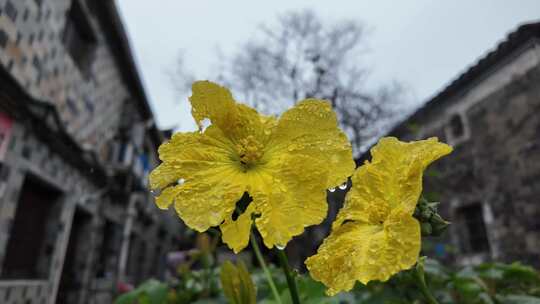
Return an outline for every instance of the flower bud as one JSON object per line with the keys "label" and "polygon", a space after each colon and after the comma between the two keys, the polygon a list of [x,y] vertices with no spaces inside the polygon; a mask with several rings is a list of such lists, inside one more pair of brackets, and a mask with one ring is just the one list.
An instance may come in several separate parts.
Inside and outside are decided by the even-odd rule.
{"label": "flower bud", "polygon": [[439,202],[429,202],[423,197],[421,197],[418,202],[413,215],[420,223],[421,227],[421,232],[422,236],[440,236],[446,229],[450,223],[450,222],[444,220],[438,213],[438,208]]}
{"label": "flower bud", "polygon": [[428,236],[432,235],[432,227],[430,223],[426,222],[422,222],[421,225],[421,232],[422,236]]}

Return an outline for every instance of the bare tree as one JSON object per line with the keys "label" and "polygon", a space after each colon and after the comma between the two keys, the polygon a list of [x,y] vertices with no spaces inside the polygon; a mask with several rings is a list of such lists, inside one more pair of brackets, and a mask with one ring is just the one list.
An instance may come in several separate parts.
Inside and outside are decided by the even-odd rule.
{"label": "bare tree", "polygon": [[366,27],[356,21],[343,21],[328,25],[323,23],[320,17],[310,10],[283,14],[274,25],[262,25],[254,39],[242,45],[232,56],[227,56],[221,61],[218,76],[214,79],[228,86],[241,99],[266,114],[278,114],[298,101],[310,97],[329,100],[337,113],[341,125],[349,136],[356,154],[369,143],[391,117],[394,101],[400,94],[402,87],[394,83],[371,91],[364,86],[369,70],[361,61],[365,49]]}
{"label": "bare tree", "polygon": [[176,93],[182,96],[187,92],[191,91],[191,85],[196,79],[194,72],[187,66],[185,56],[185,50],[179,50],[172,67],[165,70],[165,73],[168,77],[172,86]]}

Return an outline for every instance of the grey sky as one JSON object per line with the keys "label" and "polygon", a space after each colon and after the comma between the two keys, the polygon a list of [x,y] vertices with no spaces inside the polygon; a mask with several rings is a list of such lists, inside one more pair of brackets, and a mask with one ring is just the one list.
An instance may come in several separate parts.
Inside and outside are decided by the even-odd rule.
{"label": "grey sky", "polygon": [[520,24],[540,19],[540,0],[478,0],[430,1],[426,0],[408,1],[369,1],[365,0],[347,1],[308,0],[240,1],[199,0],[195,1],[173,0],[116,0],[120,8],[147,92],[160,126],[167,127],[177,126],[180,131],[195,130],[187,98],[176,95],[165,72],[174,64],[178,51],[183,49],[188,66],[199,78],[211,78],[212,67],[217,61],[215,48],[219,47],[227,54],[252,36],[258,24],[262,22],[273,22],[278,14],[293,9],[310,8],[329,21],[345,18],[352,18],[363,22],[372,29],[368,41],[370,52],[362,59],[372,70],[371,81],[374,85],[392,80],[402,81],[410,89],[415,103],[424,102],[492,48]]}

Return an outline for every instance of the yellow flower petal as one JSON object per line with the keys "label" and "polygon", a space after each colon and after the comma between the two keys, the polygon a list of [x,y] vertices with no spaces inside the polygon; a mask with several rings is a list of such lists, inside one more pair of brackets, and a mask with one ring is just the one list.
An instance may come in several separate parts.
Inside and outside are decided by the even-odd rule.
{"label": "yellow flower petal", "polygon": [[254,221],[268,249],[274,246],[283,247],[295,236],[302,234],[305,227],[318,224],[325,218],[327,213],[326,192],[326,172],[323,161],[308,156],[300,155],[291,155],[284,159],[278,174],[279,178],[272,181],[263,188],[255,189],[251,191],[257,211],[262,215]]}
{"label": "yellow flower petal", "polygon": [[356,280],[366,283],[372,280],[384,281],[397,272],[411,267],[416,261],[420,248],[420,229],[418,221],[411,217],[422,190],[422,176],[425,169],[431,162],[451,152],[451,146],[438,142],[436,138],[408,143],[401,142],[394,138],[384,138],[371,150],[373,158],[358,169],[352,177],[352,187],[346,197],[345,203],[333,224],[332,232],[319,249],[317,254],[309,258],[306,262],[312,276],[329,287],[328,293],[334,294],[342,290],[348,290],[353,287]]}
{"label": "yellow flower petal", "polygon": [[199,81],[194,83],[192,87],[193,93],[190,99],[192,106],[192,115],[201,129],[202,123],[205,118],[209,119],[213,125],[217,127],[235,144],[241,140],[251,135],[265,143],[269,133],[264,131],[266,124],[270,119],[257,113],[257,111],[247,105],[236,103],[229,90],[217,84],[207,81]]}
{"label": "yellow flower petal", "polygon": [[228,216],[234,211],[236,202],[240,199],[246,189],[245,180],[232,169],[228,168],[220,168],[212,170],[207,170],[181,186],[175,186],[179,187],[175,201],[175,209],[182,220],[190,227],[200,232],[206,231],[210,227],[220,225],[224,220]]}
{"label": "yellow flower petal", "polygon": [[[176,165],[173,163],[162,163],[152,171],[149,176],[149,180],[150,188],[158,191],[164,188],[173,183],[177,182],[182,176],[180,169],[180,165]],[[168,207],[164,207],[165,209]]]}
{"label": "yellow flower petal", "polygon": [[355,282],[359,279],[360,265],[366,262],[368,248],[372,242],[375,244],[380,243],[384,236],[380,230],[375,226],[364,225],[353,222],[348,222],[334,230],[324,241],[318,250],[317,254],[308,258],[305,263],[311,275],[315,280],[320,281],[327,286],[327,294],[333,295],[341,291],[347,291],[353,288]]}
{"label": "yellow flower petal", "polygon": [[412,214],[422,191],[422,180],[423,172],[428,165],[437,159],[452,152],[452,148],[434,138],[406,143],[391,137],[381,139],[371,151],[373,157],[371,162],[367,162],[356,170],[351,179],[353,186],[347,194],[346,202],[333,225],[338,226],[345,220],[355,220],[368,221],[369,214],[382,201],[392,209],[401,206],[405,206],[405,210]]}
{"label": "yellow flower petal", "polygon": [[389,202],[391,206],[404,205],[412,214],[422,191],[422,179],[425,168],[434,161],[452,152],[452,147],[446,144],[438,142],[438,138],[432,138],[425,140],[415,141],[407,143],[399,141],[396,137],[387,137],[381,139],[377,145],[371,149],[372,159],[372,163],[377,167],[377,171],[380,176],[380,180],[384,181],[384,186],[380,190],[384,197],[385,201]]}
{"label": "yellow flower petal", "polygon": [[281,116],[275,129],[273,137],[271,141],[273,153],[292,154],[298,154],[310,156],[324,161],[328,176],[326,188],[334,187],[346,181],[348,177],[352,175],[355,165],[352,156],[352,151],[350,143],[344,133],[339,129],[336,115],[327,101],[312,99],[308,99],[298,103],[292,108],[287,111]]}
{"label": "yellow flower petal", "polygon": [[402,270],[410,268],[416,262],[420,249],[420,230],[418,221],[404,211],[393,213],[384,225],[376,225],[359,222],[348,222],[334,230],[330,236],[323,242],[316,255],[307,259],[306,264],[313,278],[324,283],[328,287],[327,294],[333,295],[341,291],[347,291],[353,288],[357,280],[365,284],[372,280],[386,281],[394,274]]}
{"label": "yellow flower petal", "polygon": [[156,197],[156,204],[160,209],[167,210],[172,203],[174,203],[174,202],[180,191],[181,187],[179,186],[172,186],[174,187],[169,187],[164,190],[160,195]]}
{"label": "yellow flower petal", "polygon": [[372,164],[367,163],[357,169],[351,179],[352,181],[352,186],[345,198],[345,202],[336,219],[333,224],[333,227],[339,227],[344,221],[349,220],[369,222],[369,217],[372,210],[372,206],[388,205],[384,200],[385,195],[383,192],[385,188],[385,182],[382,178],[381,174],[374,168]]}
{"label": "yellow flower petal", "polygon": [[223,242],[227,244],[234,252],[236,254],[238,253],[248,245],[250,236],[252,221],[251,216],[255,209],[253,204],[250,204],[246,210],[235,220],[230,216],[226,219],[224,223],[220,225],[220,229],[222,233],[222,238]]}
{"label": "yellow flower petal", "polygon": [[401,270],[411,268],[416,262],[420,252],[421,242],[420,224],[415,218],[408,214],[408,210],[404,210],[403,208],[398,208],[393,210],[385,223],[385,231],[387,235],[388,249],[386,255],[394,258],[395,262],[392,265],[396,266],[390,274],[391,275]]}
{"label": "yellow flower petal", "polygon": [[202,123],[205,118],[211,119],[212,124],[216,125],[223,130],[230,126],[234,125],[236,114],[236,104],[229,90],[214,83],[207,81],[198,81],[192,84],[192,91],[193,93],[190,99],[192,107],[192,115],[199,127],[203,127]]}
{"label": "yellow flower petal", "polygon": [[214,127],[209,127],[204,133],[196,132],[178,133],[174,134],[170,140],[160,146],[158,152],[163,163],[151,172],[149,177],[151,189],[162,189],[171,184],[175,184],[181,178],[189,180],[193,174],[197,174],[209,168],[214,168],[224,166],[230,166],[232,163],[231,156],[233,153],[232,143],[226,139],[218,128]]}

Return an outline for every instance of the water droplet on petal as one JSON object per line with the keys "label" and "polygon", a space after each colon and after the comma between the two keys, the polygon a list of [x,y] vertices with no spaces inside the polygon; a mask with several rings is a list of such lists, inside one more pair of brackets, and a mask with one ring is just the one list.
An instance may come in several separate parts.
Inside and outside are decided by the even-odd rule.
{"label": "water droplet on petal", "polygon": [[275,247],[279,250],[284,250],[285,248],[285,246],[284,245],[276,244],[275,243]]}
{"label": "water droplet on petal", "polygon": [[161,193],[161,189],[151,189],[150,192],[154,197],[156,197],[160,195]]}
{"label": "water droplet on petal", "polygon": [[336,188],[329,188],[328,191],[331,192],[335,192],[336,190]]}
{"label": "water droplet on petal", "polygon": [[339,186],[339,189],[343,190],[347,189],[347,182],[345,182]]}
{"label": "water droplet on petal", "polygon": [[179,179],[178,179],[177,183],[179,184],[177,185],[181,185],[185,183],[185,179],[181,178]]}
{"label": "water droplet on petal", "polygon": [[203,119],[200,123],[201,125],[201,132],[204,132],[211,124],[211,120],[208,118]]}

